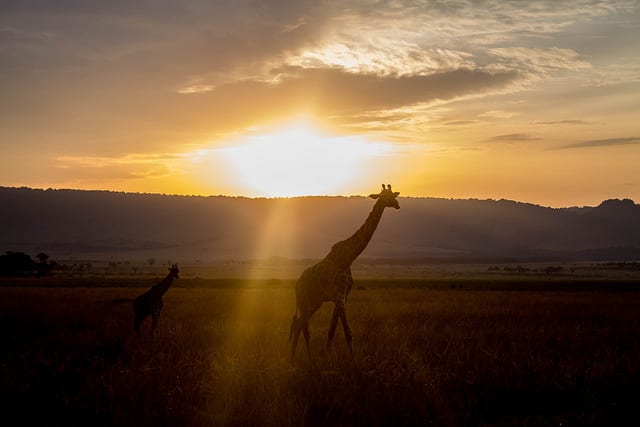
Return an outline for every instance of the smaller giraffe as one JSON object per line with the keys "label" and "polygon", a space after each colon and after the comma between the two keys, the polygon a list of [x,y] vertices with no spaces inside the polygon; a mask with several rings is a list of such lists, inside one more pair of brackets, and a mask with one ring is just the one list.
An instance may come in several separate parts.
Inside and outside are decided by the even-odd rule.
{"label": "smaller giraffe", "polygon": [[141,325],[148,315],[152,315],[152,333],[155,331],[160,313],[163,306],[162,296],[166,293],[174,279],[179,279],[179,272],[177,264],[173,264],[169,269],[169,274],[159,283],[150,288],[149,290],[135,299],[133,303],[133,308],[135,317],[134,324],[134,328],[139,334]]}

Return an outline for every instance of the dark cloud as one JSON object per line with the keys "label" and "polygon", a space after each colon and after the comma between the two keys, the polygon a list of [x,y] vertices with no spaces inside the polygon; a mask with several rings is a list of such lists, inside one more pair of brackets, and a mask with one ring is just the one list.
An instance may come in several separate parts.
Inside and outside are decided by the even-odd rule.
{"label": "dark cloud", "polygon": [[[308,111],[320,117],[343,115],[344,123],[360,123],[367,120],[357,114],[362,111],[389,110],[408,105],[453,99],[459,97],[503,90],[519,78],[514,72],[496,73],[468,70],[461,70],[425,76],[395,77],[353,74],[334,69],[299,69],[287,71],[290,76],[277,84],[252,81],[231,83],[202,94],[184,96],[182,111],[189,111],[184,120],[192,120],[194,111],[204,112],[203,120],[215,122],[215,126],[223,126],[232,123],[239,125],[238,121],[272,114],[274,117],[299,111]],[[356,113],[350,119],[348,113]]]}
{"label": "dark cloud", "polygon": [[306,93],[310,101],[324,109],[336,112],[354,110],[388,109],[418,103],[425,103],[440,100],[448,100],[462,96],[503,89],[516,81],[520,76],[515,71],[492,73],[479,70],[457,70],[423,76],[409,76],[399,77],[355,74],[333,69],[301,69],[272,90],[285,93]]}
{"label": "dark cloud", "polygon": [[595,147],[605,147],[612,146],[629,145],[640,144],[640,137],[622,137],[618,138],[614,138],[584,141],[572,144],[570,144],[558,147],[557,149],[586,148]]}
{"label": "dark cloud", "polygon": [[532,136],[528,134],[520,133],[513,134],[508,134],[495,136],[490,138],[485,141],[488,142],[501,142],[505,143],[516,142],[523,142],[530,141],[539,140],[540,138]]}
{"label": "dark cloud", "polygon": [[[309,1],[292,2],[228,1],[213,2],[203,1],[154,1],[132,2],[119,0],[114,2],[92,1],[30,1],[0,2],[0,66],[0,72],[11,63],[11,69],[3,76],[7,84],[19,84],[19,77],[34,70],[46,70],[48,74],[64,74],[69,78],[86,77],[107,69],[113,74],[120,73],[132,79],[146,79],[150,70],[163,77],[167,85],[177,85],[193,76],[203,76],[209,79],[226,78],[239,69],[246,73],[260,73],[261,63],[296,50],[318,38],[328,21],[329,10]],[[37,41],[35,35],[47,34],[48,40]],[[28,47],[23,41],[28,38],[30,42]]]}

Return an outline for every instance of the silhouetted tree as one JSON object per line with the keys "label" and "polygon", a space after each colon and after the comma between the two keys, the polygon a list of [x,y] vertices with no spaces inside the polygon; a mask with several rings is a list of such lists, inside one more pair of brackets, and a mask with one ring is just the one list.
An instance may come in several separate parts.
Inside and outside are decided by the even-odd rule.
{"label": "silhouetted tree", "polygon": [[37,270],[38,276],[45,276],[50,274],[52,270],[56,265],[54,261],[50,263],[47,261],[51,258],[45,253],[41,252],[36,255],[36,258],[40,261],[37,265]]}
{"label": "silhouetted tree", "polygon": [[12,276],[10,277],[31,275],[38,271],[38,265],[32,260],[30,256],[22,252],[7,251],[4,255],[0,255],[0,276]]}
{"label": "silhouetted tree", "polygon": [[36,255],[40,263],[46,263],[50,257],[46,254],[42,252],[41,252]]}

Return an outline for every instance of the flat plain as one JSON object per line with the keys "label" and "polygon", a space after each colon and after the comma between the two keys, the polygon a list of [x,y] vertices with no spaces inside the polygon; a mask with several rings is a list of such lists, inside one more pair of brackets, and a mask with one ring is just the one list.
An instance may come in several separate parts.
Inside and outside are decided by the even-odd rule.
{"label": "flat plain", "polygon": [[2,279],[0,289],[0,332],[4,340],[0,350],[0,387],[5,416],[17,419],[21,425],[173,425],[190,426],[213,425],[446,425],[632,425],[638,422],[640,375],[640,282],[638,272],[618,269],[582,274],[576,268],[569,274],[536,274],[530,266],[493,275],[457,265],[425,276],[419,268],[404,266],[362,269],[346,308],[354,333],[356,362],[350,361],[340,329],[330,351],[324,350],[332,307],[326,303],[311,320],[311,362],[302,344],[292,365],[289,360],[288,330],[294,311],[294,278],[202,278],[200,273],[182,276],[164,297],[165,304],[157,330],[152,336],[148,322],[139,337],[132,330],[131,300],[160,278],[163,265],[143,275],[141,265],[135,274],[70,274],[44,278]]}

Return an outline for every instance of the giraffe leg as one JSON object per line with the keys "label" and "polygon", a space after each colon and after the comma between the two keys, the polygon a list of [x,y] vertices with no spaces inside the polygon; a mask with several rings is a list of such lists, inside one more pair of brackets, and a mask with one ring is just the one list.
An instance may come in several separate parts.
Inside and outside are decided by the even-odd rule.
{"label": "giraffe leg", "polygon": [[340,317],[343,327],[346,341],[353,360],[355,360],[354,352],[353,347],[352,332],[347,319],[346,314],[346,310],[343,305],[340,309]]}
{"label": "giraffe leg", "polygon": [[151,313],[152,317],[152,327],[151,329],[152,333],[155,331],[163,305],[163,303],[162,299],[160,299],[153,308]]}
{"label": "giraffe leg", "polygon": [[292,340],[291,357],[291,363],[293,364],[294,362],[295,354],[299,337],[301,332],[302,332],[302,325],[301,318],[297,318],[293,323],[291,329],[292,329],[291,334],[293,341]]}
{"label": "giraffe leg", "polygon": [[327,351],[330,349],[335,333],[335,331],[339,317],[339,309],[337,304],[335,305],[333,313],[329,331],[328,336],[326,347]]}
{"label": "giraffe leg", "polygon": [[155,307],[154,307],[151,314],[152,318],[152,324],[151,331],[152,335],[155,332],[158,322],[162,306],[159,304]]}
{"label": "giraffe leg", "polygon": [[303,320],[301,327],[303,335],[304,335],[306,345],[308,357],[311,362],[310,343],[309,322],[309,318],[305,317]]}

